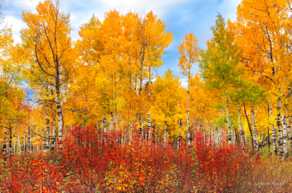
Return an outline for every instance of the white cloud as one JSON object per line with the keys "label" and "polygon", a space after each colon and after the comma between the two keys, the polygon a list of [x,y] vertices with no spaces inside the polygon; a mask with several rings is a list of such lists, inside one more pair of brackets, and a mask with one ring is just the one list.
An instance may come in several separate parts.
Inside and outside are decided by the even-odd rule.
{"label": "white cloud", "polygon": [[183,88],[187,88],[188,87],[188,83],[187,78],[183,77],[180,77],[181,84]]}
{"label": "white cloud", "polygon": [[151,10],[158,14],[161,17],[169,11],[176,6],[186,2],[189,0],[119,0],[101,0],[102,4],[104,5],[106,9],[116,9],[123,12],[132,11],[133,11],[137,12],[141,14],[145,14],[146,12]]}
{"label": "white cloud", "polygon": [[[117,10],[122,13],[125,13],[131,11],[136,12],[141,15],[146,14],[149,10],[154,12],[161,18],[168,13],[177,6],[187,2],[188,0],[88,0],[87,5],[81,4],[79,0],[63,0],[61,5],[64,7],[66,12],[70,13],[73,32],[73,38],[77,38],[77,32],[80,25],[86,23],[90,18],[93,15],[97,16],[99,19],[103,19],[106,12],[110,10]],[[79,10],[74,10],[79,6],[83,8]]]}
{"label": "white cloud", "polygon": [[[74,40],[77,36],[78,30],[80,25],[88,21],[93,14],[97,16],[101,19],[103,19],[104,15],[107,11],[115,9],[123,13],[130,11],[134,11],[142,15],[151,10],[155,12],[159,17],[162,17],[169,12],[178,5],[186,2],[191,0],[88,0],[84,1],[76,0],[59,0],[61,8],[66,13],[70,14],[73,36]],[[22,11],[33,11],[39,2],[43,0],[5,0],[4,5],[8,6],[8,11],[4,11],[4,15],[6,15],[5,12],[7,12],[9,16],[5,16],[5,23],[10,25],[12,28],[16,42],[20,42],[19,32],[25,25],[19,17]]]}
{"label": "white cloud", "polygon": [[4,19],[3,23],[1,24],[2,26],[0,27],[10,28],[12,29],[13,35],[13,36],[15,43],[19,43],[21,41],[20,36],[20,30],[25,27],[25,25],[23,21],[14,16],[5,16]]}
{"label": "white cloud", "polygon": [[[130,11],[134,11],[142,15],[151,10],[155,12],[162,19],[168,14],[179,6],[184,4],[196,2],[200,0],[87,0],[83,1],[77,0],[59,0],[61,8],[64,12],[70,14],[73,38],[76,39],[80,25],[88,21],[93,14],[97,16],[101,19],[103,19],[104,15],[107,11],[115,9],[123,13]],[[25,26],[20,17],[22,11],[33,11],[38,3],[43,0],[4,0],[4,6],[3,13],[5,17],[5,24],[13,28],[14,35],[16,42],[20,41],[19,31]],[[222,13],[228,18],[234,19],[236,14],[236,6],[239,4],[240,0],[223,0],[219,8]]]}
{"label": "white cloud", "polygon": [[41,0],[6,0],[7,2],[5,3],[9,4],[14,7],[23,10],[21,11],[26,11],[33,10],[35,7]]}
{"label": "white cloud", "polygon": [[234,20],[235,18],[236,20],[236,15],[237,7],[241,1],[242,0],[224,0],[222,4],[223,8],[222,7],[225,17],[226,15],[226,18]]}

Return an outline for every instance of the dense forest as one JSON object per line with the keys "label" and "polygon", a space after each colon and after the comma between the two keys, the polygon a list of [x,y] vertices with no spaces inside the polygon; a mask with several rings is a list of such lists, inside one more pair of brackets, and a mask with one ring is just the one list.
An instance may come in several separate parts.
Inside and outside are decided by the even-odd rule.
{"label": "dense forest", "polygon": [[84,193],[88,192],[129,193],[166,192],[193,193],[259,193],[287,193],[292,191],[292,11],[292,2],[288,0],[242,0],[237,9],[236,20],[227,20],[219,13],[212,28],[212,35],[204,49],[198,47],[199,40],[194,33],[187,33],[177,48],[180,54],[178,66],[184,76],[176,76],[170,69],[158,76],[154,71],[162,67],[165,51],[174,39],[172,33],[166,30],[164,23],[153,11],[143,15],[133,12],[123,13],[113,10],[107,12],[102,20],[94,16],[79,28],[79,38],[72,40],[69,13],[64,13],[57,2],[47,0],[38,4],[33,12],[23,12],[22,18],[26,26],[22,29],[20,42],[13,41],[12,30],[3,26],[0,32],[0,192],[24,193],[37,192],[60,192]]}

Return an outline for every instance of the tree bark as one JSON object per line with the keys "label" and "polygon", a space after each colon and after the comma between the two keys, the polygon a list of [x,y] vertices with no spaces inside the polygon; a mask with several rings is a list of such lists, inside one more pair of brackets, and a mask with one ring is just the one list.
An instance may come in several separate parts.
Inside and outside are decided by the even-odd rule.
{"label": "tree bark", "polygon": [[276,155],[278,150],[277,147],[277,132],[275,127],[273,125],[272,128],[272,138],[271,138],[273,150],[273,151]]}
{"label": "tree bark", "polygon": [[257,139],[257,132],[256,123],[256,119],[255,114],[254,107],[252,104],[251,109],[251,124],[253,133],[252,138],[254,146],[254,150],[258,151],[257,150],[259,149],[259,145]]}
{"label": "tree bark", "polygon": [[228,132],[227,135],[227,139],[229,144],[233,143],[232,142],[232,125],[229,112],[228,105],[226,108],[226,112],[227,126],[228,131],[226,132]]}
{"label": "tree bark", "polygon": [[50,141],[51,137],[50,136],[50,118],[48,112],[46,115],[46,121],[45,119],[46,123],[46,136],[45,141],[46,139],[45,143],[45,147],[46,149],[50,149],[50,143],[51,145]]}
{"label": "tree bark", "polygon": [[287,140],[288,142],[287,138],[288,140],[288,126],[286,116],[284,115],[282,119],[283,131],[283,157],[285,160],[288,156],[288,145]]}
{"label": "tree bark", "polygon": [[166,124],[165,125],[163,136],[163,142],[164,146],[167,146],[168,142],[168,128]]}
{"label": "tree bark", "polygon": [[278,149],[277,153],[281,156],[283,155],[283,132],[282,128],[281,113],[282,106],[281,99],[282,98],[278,97],[277,102],[277,115],[276,120],[278,132]]}
{"label": "tree bark", "polygon": [[62,105],[61,98],[61,89],[60,72],[60,66],[59,61],[56,65],[56,69],[55,86],[56,94],[55,98],[57,113],[57,122],[58,134],[57,136],[60,143],[62,142],[63,134],[63,128],[64,124],[63,117]]}
{"label": "tree bark", "polygon": [[29,125],[28,129],[27,142],[27,151],[30,152],[32,151],[31,134],[31,128]]}
{"label": "tree bark", "polygon": [[238,123],[239,129],[240,143],[242,146],[245,146],[245,138],[244,129],[242,124],[241,113],[241,109],[239,105],[238,116]]}
{"label": "tree bark", "polygon": [[8,150],[8,154],[11,155],[13,152],[13,140],[12,142],[13,138],[12,132],[12,128],[10,125],[8,129],[9,131],[9,143],[7,144],[9,144],[8,148],[9,146]]}
{"label": "tree bark", "polygon": [[[277,154],[277,134],[276,129],[273,123],[270,123],[272,128],[271,143],[272,141],[272,149],[275,154]],[[269,123],[272,116],[272,106],[270,103],[268,106],[268,117]],[[268,133],[268,142],[269,144],[268,144],[270,148],[270,135]],[[269,127],[270,129],[270,126]]]}
{"label": "tree bark", "polygon": [[17,153],[21,153],[22,149],[21,151],[21,143],[20,138],[21,137],[17,136]]}
{"label": "tree bark", "polygon": [[143,79],[144,67],[145,51],[145,47],[143,44],[141,49],[140,56],[140,65],[139,80],[139,84],[138,95],[140,95],[142,91],[143,85]]}
{"label": "tree bark", "polygon": [[244,113],[248,126],[249,132],[250,132],[251,142],[252,150],[254,151],[253,135],[253,132],[250,121],[248,117],[248,114],[246,109],[246,105],[244,104],[243,103]]}

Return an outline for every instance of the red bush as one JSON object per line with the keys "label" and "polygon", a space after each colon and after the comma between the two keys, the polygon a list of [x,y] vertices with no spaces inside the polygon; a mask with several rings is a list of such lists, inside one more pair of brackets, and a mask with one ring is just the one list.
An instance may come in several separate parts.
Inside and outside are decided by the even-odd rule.
{"label": "red bush", "polygon": [[[63,147],[61,152],[62,162],[65,173],[72,172],[80,179],[79,183],[93,188],[98,186],[102,192],[108,190],[107,178],[107,174],[111,176],[116,172],[118,177],[120,173],[120,169],[127,173],[131,176],[131,183],[127,186],[133,186],[134,189],[138,191],[155,192],[159,180],[163,177],[162,175],[174,165],[176,165],[178,175],[182,178],[186,178],[186,173],[191,174],[192,156],[188,153],[186,148],[181,148],[177,151],[169,145],[165,147],[160,144],[156,144],[150,141],[145,141],[137,136],[128,144],[122,144],[118,143],[120,134],[114,132],[105,134],[97,132],[97,130],[93,127],[89,127],[83,128],[77,127],[72,129],[70,133],[65,139],[63,143]],[[120,168],[121,164],[124,168]]]}
{"label": "red bush", "polygon": [[41,158],[43,157],[41,156],[22,155],[24,156],[16,156],[11,158],[7,161],[7,165],[5,165],[6,170],[4,175],[1,179],[1,192],[10,192],[14,193],[25,192],[44,192],[42,193],[49,192],[59,192],[61,188],[63,177],[59,169],[56,165],[49,163]]}
{"label": "red bush", "polygon": [[204,189],[208,189],[217,192],[229,192],[235,188],[240,182],[239,178],[246,176],[247,172],[249,172],[252,166],[251,162],[252,162],[251,156],[236,145],[223,143],[219,145],[215,146],[212,142],[212,140],[204,141],[202,133],[196,133],[196,137],[194,143],[196,152],[197,168],[196,174],[199,181],[200,185]]}
{"label": "red bush", "polygon": [[1,192],[63,192],[74,193],[109,192],[113,193],[118,192],[174,192],[236,192],[242,180],[247,177],[254,163],[249,155],[241,149],[234,145],[230,145],[223,143],[216,146],[212,143],[212,139],[204,140],[202,133],[196,133],[193,145],[188,145],[182,144],[178,150],[170,145],[161,144],[148,140],[144,140],[136,133],[131,143],[121,144],[120,138],[121,134],[118,132],[109,132],[105,133],[99,132],[95,127],[75,127],[66,135],[62,143],[56,151],[49,152],[38,155],[30,154],[16,156],[3,163],[0,174],[1,186]]}

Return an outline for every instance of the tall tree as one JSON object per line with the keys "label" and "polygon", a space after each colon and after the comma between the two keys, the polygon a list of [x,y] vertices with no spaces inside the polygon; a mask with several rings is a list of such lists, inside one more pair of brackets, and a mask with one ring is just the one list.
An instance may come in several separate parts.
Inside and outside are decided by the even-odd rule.
{"label": "tall tree", "polygon": [[198,44],[196,37],[191,33],[185,36],[181,44],[178,48],[180,53],[179,67],[180,67],[183,73],[187,78],[187,97],[188,95],[187,102],[187,108],[186,106],[187,112],[187,125],[188,137],[186,138],[190,138],[190,129],[191,125],[190,118],[190,113],[191,93],[191,88],[192,68],[193,66],[198,60],[199,53]]}
{"label": "tall tree", "polygon": [[[126,125],[135,120],[138,115],[145,118],[149,107],[151,81],[153,80],[153,68],[159,67],[162,63],[161,58],[165,49],[169,44],[171,40],[171,34],[165,31],[165,27],[162,21],[155,16],[152,12],[148,13],[145,17],[141,18],[135,13],[121,14],[116,11],[111,11],[105,14],[105,19],[101,22],[96,17],[92,17],[88,23],[82,26],[79,33],[81,38],[77,41],[77,49],[81,57],[74,71],[75,75],[75,81],[70,84],[70,101],[80,107],[75,107],[89,113],[88,115],[95,117],[96,121],[104,118],[111,119],[111,126],[119,124]],[[78,93],[82,93],[81,97],[94,98],[95,100],[85,102],[77,101],[74,97]],[[91,74],[96,78],[93,82],[87,74]]]}
{"label": "tall tree", "polygon": [[55,106],[57,118],[57,131],[58,141],[62,140],[64,125],[63,110],[63,102],[66,91],[68,79],[70,78],[70,69],[74,63],[75,56],[70,37],[69,17],[65,15],[61,12],[57,1],[54,5],[53,1],[48,0],[38,4],[36,8],[36,13],[26,12],[23,15],[23,19],[27,26],[26,28],[22,30],[22,43],[20,47],[24,56],[26,61],[24,66],[25,72],[32,88],[34,88],[39,97],[50,96],[53,100]]}
{"label": "tall tree", "polygon": [[[277,127],[278,143],[278,153],[286,157],[288,152],[287,150],[288,146],[287,141],[288,126],[286,126],[286,121],[288,114],[287,103],[287,99],[289,91],[289,85],[291,81],[291,10],[289,7],[289,1],[285,0],[243,0],[239,6],[238,11],[238,20],[237,22],[238,28],[236,40],[238,45],[242,48],[242,61],[253,80],[263,86],[266,90],[268,94],[268,101],[270,108],[271,116],[276,117],[271,127]],[[276,135],[276,130],[272,129],[273,133],[272,137]]]}
{"label": "tall tree", "polygon": [[231,111],[230,113],[232,103],[231,98],[231,94],[236,91],[237,88],[240,83],[240,79],[239,56],[239,49],[235,44],[233,35],[228,31],[225,25],[224,18],[218,14],[215,26],[212,28],[213,34],[213,38],[208,42],[207,46],[207,50],[202,52],[201,57],[200,65],[202,70],[203,77],[207,84],[212,89],[218,90],[218,92],[221,96],[223,101],[225,112],[228,131],[228,141],[231,142],[232,140],[232,128]]}
{"label": "tall tree", "polygon": [[175,138],[184,134],[186,130],[181,130],[178,125],[178,121],[185,117],[184,113],[185,109],[185,105],[183,103],[185,99],[185,95],[184,90],[178,78],[174,76],[171,71],[167,71],[163,76],[158,76],[153,85],[153,101],[151,104],[150,111],[156,126],[156,133],[158,137],[166,136],[170,137]]}
{"label": "tall tree", "polygon": [[14,66],[10,56],[10,52],[13,47],[13,42],[11,30],[6,28],[4,29],[0,29],[0,130],[0,135],[3,140],[3,150],[6,155],[10,155],[12,153],[13,141],[13,137],[15,133],[20,133],[21,124],[25,115],[24,106],[24,93],[22,89],[21,90],[17,84]]}

